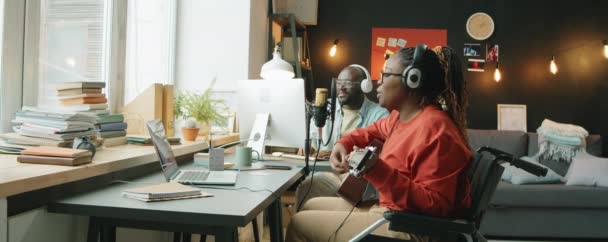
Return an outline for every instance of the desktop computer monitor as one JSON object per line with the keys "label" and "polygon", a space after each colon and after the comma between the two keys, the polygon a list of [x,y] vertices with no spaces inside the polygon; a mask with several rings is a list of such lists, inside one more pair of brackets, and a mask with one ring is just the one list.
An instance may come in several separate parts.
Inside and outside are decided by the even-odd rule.
{"label": "desktop computer monitor", "polygon": [[241,141],[250,139],[250,135],[257,113],[269,113],[270,115],[266,133],[265,145],[298,148],[303,147],[306,136],[305,91],[303,79],[286,79],[282,80],[242,80],[238,82],[237,92],[238,104],[237,116]]}

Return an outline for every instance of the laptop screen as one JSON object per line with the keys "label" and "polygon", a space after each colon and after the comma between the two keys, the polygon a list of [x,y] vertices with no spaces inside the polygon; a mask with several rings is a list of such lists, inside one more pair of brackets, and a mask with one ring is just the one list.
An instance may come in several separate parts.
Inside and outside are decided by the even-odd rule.
{"label": "laptop screen", "polygon": [[164,175],[167,181],[170,181],[175,175],[178,171],[178,166],[172,150],[169,143],[165,138],[165,130],[161,121],[159,120],[151,120],[146,123],[154,146],[160,161],[161,167]]}

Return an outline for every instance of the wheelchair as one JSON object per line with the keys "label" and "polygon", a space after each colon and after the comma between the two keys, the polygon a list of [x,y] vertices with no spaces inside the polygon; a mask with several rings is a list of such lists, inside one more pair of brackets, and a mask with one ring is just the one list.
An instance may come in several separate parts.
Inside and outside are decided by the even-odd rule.
{"label": "wheelchair", "polygon": [[[381,242],[384,241],[403,241],[397,239],[384,237],[370,234],[375,230],[384,224],[389,223],[389,230],[429,236],[431,239],[439,241],[458,241],[487,242],[487,239],[478,231],[485,211],[497,187],[505,168],[500,164],[505,162],[538,176],[546,176],[547,169],[517,158],[506,152],[490,147],[485,146],[478,149],[468,175],[471,182],[471,207],[465,217],[457,219],[443,218],[434,217],[410,212],[398,211],[388,211],[383,214],[383,217],[350,240],[350,242],[367,241]],[[491,156],[483,156],[487,153]]]}

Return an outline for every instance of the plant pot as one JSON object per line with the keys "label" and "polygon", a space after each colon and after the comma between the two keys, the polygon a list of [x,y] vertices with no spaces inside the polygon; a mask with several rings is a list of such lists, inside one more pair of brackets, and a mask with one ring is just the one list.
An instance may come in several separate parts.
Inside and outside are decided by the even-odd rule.
{"label": "plant pot", "polygon": [[183,138],[187,141],[192,141],[196,140],[197,137],[199,132],[199,128],[190,128],[182,127],[181,129]]}
{"label": "plant pot", "polygon": [[197,134],[200,136],[208,136],[211,131],[211,124],[209,123],[204,123],[198,122],[198,126],[200,129],[199,133]]}

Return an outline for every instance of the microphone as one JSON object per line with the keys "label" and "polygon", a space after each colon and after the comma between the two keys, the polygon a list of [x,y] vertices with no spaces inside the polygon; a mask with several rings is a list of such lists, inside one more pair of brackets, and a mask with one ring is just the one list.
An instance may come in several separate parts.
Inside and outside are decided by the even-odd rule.
{"label": "microphone", "polygon": [[328,90],[325,88],[317,88],[316,91],[315,99],[315,103],[313,109],[313,116],[315,120],[315,126],[319,128],[320,128],[324,127],[326,122],[327,116],[327,94]]}

